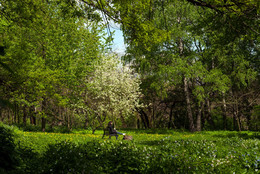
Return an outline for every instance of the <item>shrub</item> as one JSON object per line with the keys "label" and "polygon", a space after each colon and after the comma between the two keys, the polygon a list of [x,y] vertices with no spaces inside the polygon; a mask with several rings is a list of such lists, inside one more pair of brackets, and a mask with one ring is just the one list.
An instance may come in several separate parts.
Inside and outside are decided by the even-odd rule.
{"label": "shrub", "polygon": [[[190,140],[184,140],[172,141],[166,138],[157,142],[158,146],[154,147],[138,146],[132,142],[109,141],[103,142],[94,141],[83,144],[76,144],[72,142],[64,141],[49,146],[47,150],[42,157],[38,159],[39,162],[32,173],[234,173],[251,173],[258,171],[260,158],[257,155],[259,145],[257,140],[245,140],[242,145],[239,138],[234,138],[228,139],[224,143],[237,148],[239,150],[220,149],[221,145],[213,141],[204,140],[200,141]],[[240,150],[242,146],[246,147],[246,150]]]}
{"label": "shrub", "polygon": [[126,141],[102,139],[101,130],[99,135],[87,134],[68,134],[46,133],[20,132],[20,136],[17,145],[18,155],[20,163],[15,169],[13,173],[108,173],[235,173],[254,173],[258,171],[260,166],[260,154],[259,150],[260,146],[259,136],[254,132],[239,132],[222,131],[194,133],[182,132],[174,132],[174,134],[165,130],[154,130],[144,131],[133,133],[134,141]]}
{"label": "shrub", "polygon": [[6,173],[15,169],[19,164],[18,152],[16,149],[16,147],[14,141],[14,136],[13,132],[10,127],[6,126],[7,125],[0,124],[0,173]]}

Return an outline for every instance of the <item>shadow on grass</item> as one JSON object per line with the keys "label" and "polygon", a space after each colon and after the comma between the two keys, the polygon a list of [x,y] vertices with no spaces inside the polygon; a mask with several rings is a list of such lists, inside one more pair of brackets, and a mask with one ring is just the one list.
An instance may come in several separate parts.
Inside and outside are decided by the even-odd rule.
{"label": "shadow on grass", "polygon": [[169,145],[169,144],[173,145],[173,143],[176,143],[181,144],[179,143],[183,144],[182,143],[190,140],[182,140],[184,139],[176,140],[167,140],[163,139],[165,140],[150,140],[142,141],[138,142],[139,145],[150,146],[156,147],[157,146]]}
{"label": "shadow on grass", "polygon": [[154,140],[150,141],[144,141],[138,142],[139,145],[152,146],[161,146],[162,145],[160,140]]}
{"label": "shadow on grass", "polygon": [[151,134],[168,134],[170,135],[176,133],[182,133],[186,134],[187,132],[187,134],[191,133],[187,130],[177,129],[121,129],[122,131],[126,131],[127,133],[127,131],[140,134],[140,133]]}
{"label": "shadow on grass", "polygon": [[231,132],[229,133],[214,135],[214,137],[223,138],[231,138],[236,137],[244,139],[260,139],[260,132],[245,133],[237,132]]}

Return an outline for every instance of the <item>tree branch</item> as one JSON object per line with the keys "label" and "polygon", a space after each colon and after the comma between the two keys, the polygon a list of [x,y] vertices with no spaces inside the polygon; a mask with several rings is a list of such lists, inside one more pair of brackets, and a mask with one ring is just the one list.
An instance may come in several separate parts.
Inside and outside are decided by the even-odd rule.
{"label": "tree branch", "polygon": [[[95,0],[97,1],[95,4],[94,1],[82,0],[80,0],[84,3],[92,7],[97,10],[99,10],[103,12],[105,14],[110,18],[114,20],[115,22],[119,22],[120,24],[121,20],[120,18],[119,20],[119,16],[116,11],[114,11],[112,7],[107,3],[104,5],[98,5],[102,2],[98,2],[98,1],[99,0]],[[108,10],[107,9],[107,8],[111,10],[112,12],[113,10],[115,14],[110,14],[112,13]]]}

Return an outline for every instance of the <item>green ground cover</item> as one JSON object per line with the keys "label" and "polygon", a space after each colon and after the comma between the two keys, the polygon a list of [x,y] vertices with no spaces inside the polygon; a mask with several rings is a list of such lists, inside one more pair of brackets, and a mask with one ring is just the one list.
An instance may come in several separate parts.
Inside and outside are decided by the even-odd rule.
{"label": "green ground cover", "polygon": [[16,157],[19,162],[14,169],[8,171],[11,173],[108,173],[255,173],[259,172],[260,166],[260,132],[242,132],[220,131],[206,131],[193,133],[168,130],[123,130],[121,131],[133,136],[133,141],[123,141],[121,135],[117,141],[114,136],[110,141],[107,136],[102,140],[102,130],[97,130],[93,136],[90,131],[84,130],[76,130],[69,133],[57,133],[25,132],[14,128],[14,142],[17,152]]}

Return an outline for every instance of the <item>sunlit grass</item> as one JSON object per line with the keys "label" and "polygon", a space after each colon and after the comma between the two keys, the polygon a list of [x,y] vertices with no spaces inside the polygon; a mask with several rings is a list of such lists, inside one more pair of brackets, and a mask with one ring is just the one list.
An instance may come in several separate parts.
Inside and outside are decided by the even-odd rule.
{"label": "sunlit grass", "polygon": [[[216,144],[221,148],[228,148],[229,144],[226,144],[226,138],[235,138],[252,139],[259,138],[259,133],[253,132],[246,132],[224,131],[207,131],[191,133],[190,132],[168,131],[164,132],[160,130],[156,131],[147,130],[142,130],[139,132],[135,130],[131,131],[132,130],[126,130],[124,131],[120,131],[132,136],[134,137],[132,142],[139,146],[152,146],[157,145],[159,141],[165,140],[170,141],[189,140],[202,141],[204,140],[211,141]],[[111,141],[116,143],[122,141],[123,136],[120,134],[117,141],[115,137],[110,138],[109,140],[107,135],[102,140],[103,130],[98,130],[93,134],[89,131],[78,131],[70,133],[59,133],[37,132],[30,132],[16,131],[18,136],[17,135],[16,141],[20,143],[20,144],[24,146],[28,146],[36,151],[40,152],[45,150],[47,146],[53,144],[64,141],[68,142],[72,142],[76,144],[84,144],[88,142],[97,141],[101,143],[104,142]],[[225,143],[222,142],[225,140]]]}
{"label": "sunlit grass", "polygon": [[[69,133],[37,132],[28,132],[15,129],[15,142],[19,145],[20,149],[27,149],[30,151],[22,151],[25,158],[24,163],[31,168],[32,171],[38,171],[39,168],[44,171],[56,168],[59,171],[71,169],[78,171],[83,170],[88,167],[94,170],[98,166],[103,168],[104,164],[112,171],[115,166],[111,168],[110,160],[117,162],[120,158],[123,164],[128,164],[120,169],[124,169],[127,165],[132,170],[141,170],[145,171],[156,170],[161,172],[164,168],[168,171],[185,171],[184,174],[191,170],[205,173],[225,173],[228,169],[229,173],[237,172],[235,173],[258,172],[260,164],[260,132],[213,131],[192,132],[173,130],[119,130],[134,137],[132,141],[122,140],[123,136],[119,135],[118,140],[113,136],[110,140],[108,136],[103,137],[103,130],[98,130],[93,134],[88,130],[73,130]],[[28,161],[32,156],[38,166],[35,169],[32,161]],[[105,171],[107,170],[99,167],[99,171]],[[36,161],[46,160],[43,164]],[[31,157],[26,156],[31,154]],[[61,165],[64,168],[60,169]]]}

